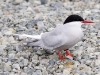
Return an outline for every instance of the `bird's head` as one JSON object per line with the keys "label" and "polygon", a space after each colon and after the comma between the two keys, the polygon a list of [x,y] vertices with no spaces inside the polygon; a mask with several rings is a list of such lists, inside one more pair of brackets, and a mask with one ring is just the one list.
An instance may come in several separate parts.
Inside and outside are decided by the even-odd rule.
{"label": "bird's head", "polygon": [[93,23],[93,22],[88,20],[84,20],[81,16],[77,15],[73,14],[75,15],[72,15],[68,16],[68,17],[64,22],[64,24],[72,22],[81,22],[82,24]]}

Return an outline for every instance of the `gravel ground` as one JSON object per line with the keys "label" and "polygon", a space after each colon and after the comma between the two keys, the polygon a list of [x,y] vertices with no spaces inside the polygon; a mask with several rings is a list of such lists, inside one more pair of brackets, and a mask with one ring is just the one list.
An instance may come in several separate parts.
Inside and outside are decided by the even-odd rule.
{"label": "gravel ground", "polygon": [[[0,75],[100,75],[100,27],[100,0],[50,0],[52,1],[46,0],[40,0],[42,1],[36,0],[30,0],[30,2],[27,2],[23,0],[1,0],[0,3]],[[22,44],[23,42],[31,40],[31,39],[26,38],[24,39],[20,37],[14,36],[11,35],[15,33],[24,34],[39,34],[42,32],[50,31],[51,30],[57,26],[61,25],[69,14],[70,15],[73,14],[78,14],[89,20],[93,20],[95,23],[91,25],[84,25],[82,26],[84,33],[84,42],[80,42],[76,45],[74,47],[70,48],[71,51],[74,55],[73,59],[67,59],[64,61],[59,60],[55,50],[50,51],[44,50],[41,48],[33,47],[35,48],[25,46]]]}

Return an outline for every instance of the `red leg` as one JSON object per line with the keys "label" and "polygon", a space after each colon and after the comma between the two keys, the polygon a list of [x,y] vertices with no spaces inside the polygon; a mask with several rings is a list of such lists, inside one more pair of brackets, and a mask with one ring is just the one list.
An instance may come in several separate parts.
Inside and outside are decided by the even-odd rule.
{"label": "red leg", "polygon": [[61,55],[60,51],[59,50],[57,54],[58,54],[60,60],[65,60],[66,58],[65,57]]}
{"label": "red leg", "polygon": [[66,51],[66,56],[71,56],[72,58],[73,54],[71,54],[67,49]]}

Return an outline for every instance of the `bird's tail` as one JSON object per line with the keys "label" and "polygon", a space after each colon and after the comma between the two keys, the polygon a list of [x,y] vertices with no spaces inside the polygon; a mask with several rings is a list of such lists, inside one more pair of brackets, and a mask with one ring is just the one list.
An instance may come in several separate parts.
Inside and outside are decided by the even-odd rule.
{"label": "bird's tail", "polygon": [[41,39],[41,35],[44,34],[42,33],[39,35],[33,35],[21,34],[13,34],[14,36],[25,37],[26,37],[34,39]]}

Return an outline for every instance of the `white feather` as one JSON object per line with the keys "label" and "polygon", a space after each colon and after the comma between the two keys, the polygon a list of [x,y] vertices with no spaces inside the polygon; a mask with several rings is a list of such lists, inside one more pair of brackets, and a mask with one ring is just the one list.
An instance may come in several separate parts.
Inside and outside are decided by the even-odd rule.
{"label": "white feather", "polygon": [[13,34],[13,35],[21,37],[26,37],[36,39],[41,39],[41,35],[44,34],[42,33],[39,35],[33,35],[21,34]]}

